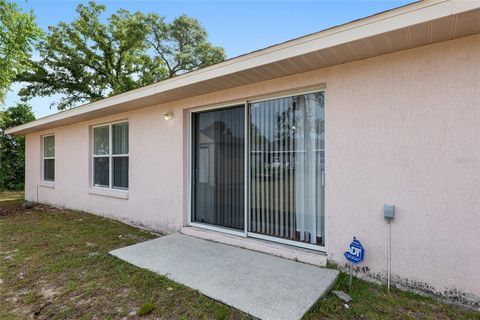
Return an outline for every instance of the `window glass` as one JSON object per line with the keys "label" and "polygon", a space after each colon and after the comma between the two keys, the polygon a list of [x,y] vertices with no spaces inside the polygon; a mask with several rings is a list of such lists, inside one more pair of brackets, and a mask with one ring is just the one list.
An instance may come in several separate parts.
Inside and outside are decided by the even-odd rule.
{"label": "window glass", "polygon": [[94,185],[97,186],[109,187],[109,157],[95,157],[94,160]]}
{"label": "window glass", "polygon": [[55,160],[53,159],[44,159],[44,180],[47,181],[54,181],[55,173]]}
{"label": "window glass", "polygon": [[245,219],[244,200],[244,192],[245,128],[245,106],[231,107],[197,113],[193,114],[193,168],[194,172],[193,189],[193,204],[192,221],[239,230],[244,230]]}
{"label": "window glass", "polygon": [[254,103],[250,104],[250,196],[251,202],[249,231],[265,235],[317,245],[325,245],[325,187],[324,183],[325,165],[324,121],[325,108],[323,92],[318,92]]}
{"label": "window glass", "polygon": [[121,122],[93,128],[93,185],[97,187],[101,187],[121,189],[128,189],[128,166],[129,162],[128,155],[129,149],[128,142],[128,122]]}
{"label": "window glass", "polygon": [[55,137],[53,136],[47,136],[45,137],[44,138],[44,157],[54,157],[55,155]]}
{"label": "window glass", "polygon": [[116,188],[127,189],[128,187],[128,157],[113,157],[113,187]]}
{"label": "window glass", "polygon": [[108,155],[109,153],[109,127],[108,125],[106,126],[98,127],[94,128],[93,133],[94,131],[94,155]]}
{"label": "window glass", "polygon": [[116,124],[112,125],[112,133],[113,137],[112,138],[113,154],[128,154],[128,123],[118,123],[120,124]]}

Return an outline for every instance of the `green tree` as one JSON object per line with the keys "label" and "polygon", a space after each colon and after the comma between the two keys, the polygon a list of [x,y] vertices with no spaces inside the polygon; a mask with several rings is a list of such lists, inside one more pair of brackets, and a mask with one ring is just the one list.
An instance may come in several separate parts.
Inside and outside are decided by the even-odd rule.
{"label": "green tree", "polygon": [[5,0],[0,0],[0,102],[4,101],[5,95],[11,83],[19,73],[29,70],[32,66],[30,60],[33,47],[37,40],[41,37],[42,33],[35,23],[35,19],[32,13],[25,13],[20,10],[15,3],[9,2]]}
{"label": "green tree", "polygon": [[105,6],[90,2],[88,6],[80,4],[77,8],[78,17],[71,23],[60,22],[57,26],[49,26],[49,33],[39,46],[40,61],[33,62],[36,68],[34,72],[26,72],[19,76],[16,81],[28,82],[27,86],[21,89],[20,95],[27,98],[38,96],[49,96],[55,94],[61,94],[63,98],[57,103],[57,109],[62,110],[83,102],[91,102],[110,95],[114,95],[143,85],[142,76],[143,72],[158,72],[158,68],[151,67],[149,57],[146,53],[146,45],[144,41],[146,34],[146,29],[143,24],[143,13],[131,13],[125,10],[121,10],[109,17],[107,25],[100,22],[100,15],[106,10]]}
{"label": "green tree", "polygon": [[168,72],[167,76],[170,77],[220,62],[225,59],[225,53],[223,48],[213,46],[208,40],[208,36],[206,31],[197,20],[184,15],[180,16],[170,23],[166,23],[164,18],[156,14],[150,13],[145,18],[145,24],[148,29],[146,40],[153,50],[155,62],[166,66]]}
{"label": "green tree", "polygon": [[56,104],[57,109],[62,110],[82,103],[95,101],[105,97],[114,95],[174,76],[178,74],[221,61],[225,58],[224,50],[211,45],[207,40],[207,34],[198,21],[183,15],[169,24],[161,17],[155,14],[132,13],[122,9],[109,17],[106,24],[101,22],[101,14],[105,11],[106,7],[90,1],[88,5],[77,6],[78,17],[71,23],[62,22],[55,26],[49,27],[49,32],[45,40],[41,42],[39,51],[41,59],[33,64],[37,67],[34,72],[25,72],[18,77],[17,81],[28,82],[27,86],[20,91],[20,95],[27,99],[36,96],[49,96],[55,94],[61,94],[63,98]]}
{"label": "green tree", "polygon": [[35,120],[35,117],[30,106],[24,103],[20,103],[5,110],[0,112],[0,190],[22,190],[24,186],[25,170],[25,141],[23,136],[17,136],[5,135],[4,133],[6,129],[13,127]]}

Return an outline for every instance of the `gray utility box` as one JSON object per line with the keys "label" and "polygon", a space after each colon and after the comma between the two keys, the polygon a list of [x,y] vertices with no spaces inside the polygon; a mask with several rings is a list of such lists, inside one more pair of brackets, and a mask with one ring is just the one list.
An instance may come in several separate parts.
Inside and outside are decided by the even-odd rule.
{"label": "gray utility box", "polygon": [[390,205],[386,204],[384,206],[384,218],[388,220],[390,220],[394,219],[395,210],[395,206],[394,205]]}

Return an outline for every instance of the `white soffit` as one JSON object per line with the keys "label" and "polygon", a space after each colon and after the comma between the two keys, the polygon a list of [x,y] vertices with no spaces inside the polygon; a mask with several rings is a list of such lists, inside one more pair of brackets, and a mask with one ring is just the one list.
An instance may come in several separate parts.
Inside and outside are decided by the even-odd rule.
{"label": "white soffit", "polygon": [[271,79],[381,55],[472,35],[480,34],[480,1],[466,1],[438,0],[418,2],[289,41],[244,55],[201,69],[147,86],[72,109],[54,114],[20,126],[6,130],[7,134],[24,134],[117,113],[168,102]]}

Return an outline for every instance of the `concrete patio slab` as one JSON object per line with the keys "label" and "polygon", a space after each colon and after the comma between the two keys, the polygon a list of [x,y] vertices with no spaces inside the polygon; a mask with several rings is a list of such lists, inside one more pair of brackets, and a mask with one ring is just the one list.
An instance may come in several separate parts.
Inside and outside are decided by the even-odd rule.
{"label": "concrete patio slab", "polygon": [[213,242],[177,233],[109,252],[113,255],[135,265],[152,271],[165,276],[172,280],[193,288],[214,299],[234,307],[261,319],[289,320],[300,319],[318,299],[325,295],[333,285],[338,275],[338,271],[322,268],[240,248]]}

